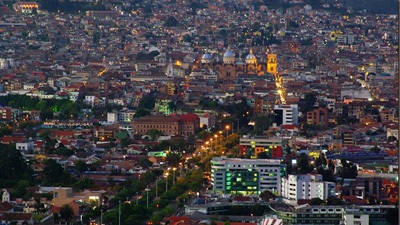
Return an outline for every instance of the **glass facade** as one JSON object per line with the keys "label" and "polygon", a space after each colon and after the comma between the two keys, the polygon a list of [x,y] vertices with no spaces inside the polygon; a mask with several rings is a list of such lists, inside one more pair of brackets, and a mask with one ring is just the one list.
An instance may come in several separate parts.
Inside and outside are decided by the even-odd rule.
{"label": "glass facade", "polygon": [[228,171],[225,174],[225,192],[233,194],[258,194],[259,192],[259,184],[258,186],[259,175],[257,171],[249,169],[247,170],[242,169],[244,170],[240,170]]}

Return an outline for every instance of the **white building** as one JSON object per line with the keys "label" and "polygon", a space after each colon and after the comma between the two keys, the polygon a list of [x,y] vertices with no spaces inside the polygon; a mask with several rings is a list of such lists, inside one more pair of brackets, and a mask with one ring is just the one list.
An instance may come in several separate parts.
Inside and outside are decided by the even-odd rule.
{"label": "white building", "polygon": [[5,188],[4,191],[2,195],[2,200],[3,204],[5,202],[10,202],[10,194],[9,193]]}
{"label": "white building", "polygon": [[346,213],[343,215],[343,219],[344,225],[369,225],[369,216],[368,214],[352,213]]}
{"label": "white building", "polygon": [[118,116],[118,120],[121,122],[131,122],[135,114],[135,111],[130,110],[128,111],[124,111],[119,113]]}
{"label": "white building", "polygon": [[89,105],[94,106],[96,102],[96,96],[86,95],[88,96],[85,96],[84,102]]}
{"label": "white building", "polygon": [[276,115],[276,119],[277,125],[296,125],[298,122],[298,105],[292,104],[294,105],[275,105],[274,107],[274,111]]}
{"label": "white building", "polygon": [[118,115],[119,114],[115,113],[108,112],[107,115],[107,122],[110,123],[117,123],[118,121]]}
{"label": "white building", "polygon": [[27,151],[34,150],[34,143],[32,142],[24,142],[20,143],[16,143],[16,150],[23,151]]}
{"label": "white building", "polygon": [[267,190],[279,195],[281,192],[281,160],[277,159],[251,159],[231,158],[217,157],[212,159],[211,164],[211,177],[214,192],[233,194],[257,195]]}
{"label": "white building", "polygon": [[282,178],[282,197],[290,201],[296,201],[300,199],[304,199],[308,200],[314,198],[319,198],[325,200],[330,196],[335,195],[335,183],[331,182],[324,182],[322,179],[322,175],[317,174],[315,175],[308,174],[306,175],[290,175],[286,178]]}
{"label": "white building", "polygon": [[116,113],[112,112],[107,113],[107,122],[110,123],[127,122],[131,122],[134,116],[135,112],[136,111],[125,111]]}

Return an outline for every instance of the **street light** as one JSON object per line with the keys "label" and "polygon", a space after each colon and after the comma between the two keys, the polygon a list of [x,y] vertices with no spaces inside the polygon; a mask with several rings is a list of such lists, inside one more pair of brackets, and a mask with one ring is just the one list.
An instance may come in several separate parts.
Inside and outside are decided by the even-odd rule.
{"label": "street light", "polygon": [[225,127],[226,133],[226,138],[228,138],[228,131],[230,130],[230,126],[228,123]]}
{"label": "street light", "polygon": [[166,193],[168,190],[168,177],[169,173],[168,172],[165,174],[166,180]]}
{"label": "street light", "polygon": [[177,168],[175,166],[173,169],[173,187],[175,184],[175,172]]}

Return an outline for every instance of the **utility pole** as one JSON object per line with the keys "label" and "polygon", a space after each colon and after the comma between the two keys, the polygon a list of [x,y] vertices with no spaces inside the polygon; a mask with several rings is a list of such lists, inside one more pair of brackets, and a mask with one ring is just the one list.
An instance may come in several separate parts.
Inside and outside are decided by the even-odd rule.
{"label": "utility pole", "polygon": [[175,170],[173,170],[173,187],[175,184]]}
{"label": "utility pole", "polygon": [[168,175],[166,178],[166,193],[168,190]]}
{"label": "utility pole", "polygon": [[158,198],[158,177],[156,180],[156,198]]}
{"label": "utility pole", "polygon": [[175,184],[175,175],[176,167],[174,167],[173,170],[173,187]]}
{"label": "utility pole", "polygon": [[146,187],[147,196],[146,199],[146,205],[148,209],[149,199],[148,193],[149,189]]}
{"label": "utility pole", "polygon": [[119,200],[119,209],[118,212],[119,210],[118,224],[121,225],[121,200]]}
{"label": "utility pole", "polygon": [[100,222],[100,225],[103,225],[102,221],[103,215],[103,209],[101,208]]}

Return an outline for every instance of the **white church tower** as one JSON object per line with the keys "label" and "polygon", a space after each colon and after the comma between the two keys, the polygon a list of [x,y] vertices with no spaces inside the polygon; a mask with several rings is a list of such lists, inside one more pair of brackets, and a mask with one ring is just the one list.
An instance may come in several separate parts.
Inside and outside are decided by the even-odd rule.
{"label": "white church tower", "polygon": [[4,189],[4,191],[2,195],[2,202],[10,202],[10,195],[6,189]]}

